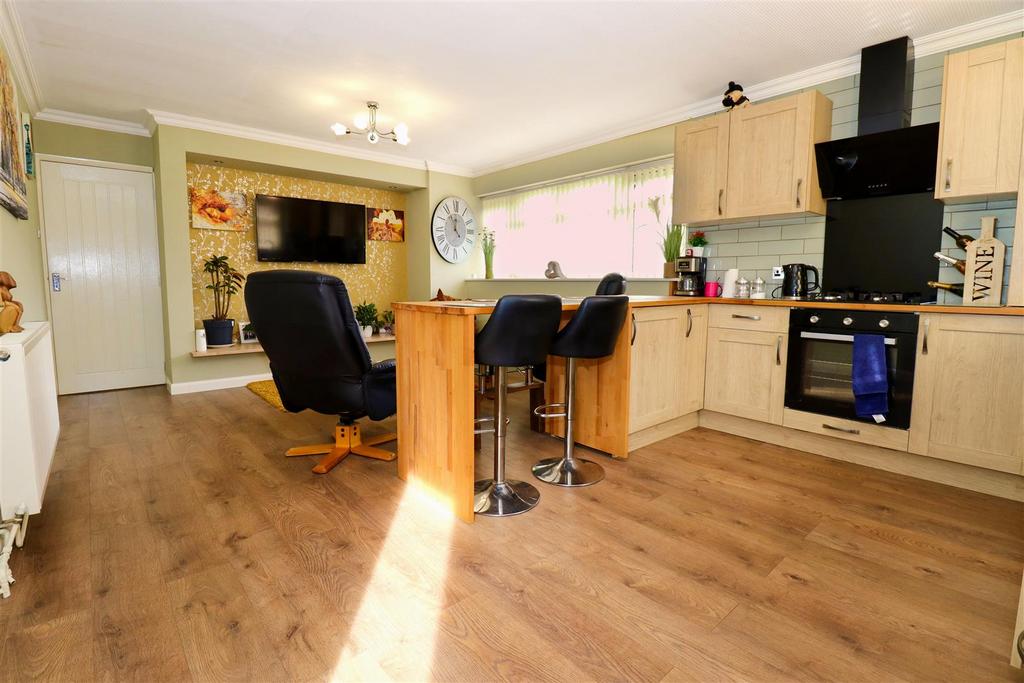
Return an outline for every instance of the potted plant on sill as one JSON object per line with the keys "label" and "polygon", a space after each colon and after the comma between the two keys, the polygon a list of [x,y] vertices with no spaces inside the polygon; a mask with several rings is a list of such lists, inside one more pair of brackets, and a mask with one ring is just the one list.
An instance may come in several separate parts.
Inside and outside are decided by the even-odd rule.
{"label": "potted plant on sill", "polygon": [[661,241],[661,245],[665,261],[663,271],[663,277],[668,278],[676,278],[676,262],[680,255],[683,242],[683,229],[682,225],[672,225],[666,227],[666,230]]}
{"label": "potted plant on sill", "polygon": [[387,310],[382,315],[378,323],[378,328],[382,334],[394,335],[394,331],[395,317],[393,311]]}
{"label": "potted plant on sill", "polygon": [[355,317],[361,328],[364,339],[368,339],[373,335],[374,327],[377,323],[378,313],[375,303],[368,303],[364,302],[355,306],[354,311]]}
{"label": "potted plant on sill", "polygon": [[228,318],[231,300],[241,287],[245,276],[231,266],[228,256],[211,255],[204,263],[204,272],[210,275],[210,283],[205,288],[213,291],[214,311],[212,317],[203,320],[208,346],[214,348],[232,346],[233,339],[234,320]]}
{"label": "potted plant on sill", "polygon": [[485,227],[482,229],[481,248],[483,253],[485,265],[485,279],[494,279],[493,266],[493,261],[496,245],[494,232]]}
{"label": "potted plant on sill", "polygon": [[697,257],[702,257],[704,254],[704,249],[708,242],[704,231],[698,230],[690,234],[688,241],[689,248],[687,254]]}

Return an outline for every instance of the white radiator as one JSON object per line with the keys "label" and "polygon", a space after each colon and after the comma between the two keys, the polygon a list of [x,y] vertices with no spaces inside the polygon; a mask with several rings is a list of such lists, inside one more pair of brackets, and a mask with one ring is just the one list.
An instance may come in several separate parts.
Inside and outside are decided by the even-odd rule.
{"label": "white radiator", "polygon": [[59,432],[55,370],[50,328],[47,322],[23,322],[25,332],[0,335],[0,520],[12,518],[21,513],[34,514],[40,511]]}

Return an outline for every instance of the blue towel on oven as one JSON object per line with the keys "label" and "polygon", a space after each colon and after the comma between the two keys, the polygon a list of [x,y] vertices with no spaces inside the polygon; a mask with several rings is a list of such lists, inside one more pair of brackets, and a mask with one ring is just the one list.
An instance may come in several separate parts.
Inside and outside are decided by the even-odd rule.
{"label": "blue towel on oven", "polygon": [[852,372],[852,387],[855,398],[855,412],[860,417],[884,416],[888,411],[888,395],[889,387],[887,367],[887,360],[884,335],[870,334],[854,334]]}

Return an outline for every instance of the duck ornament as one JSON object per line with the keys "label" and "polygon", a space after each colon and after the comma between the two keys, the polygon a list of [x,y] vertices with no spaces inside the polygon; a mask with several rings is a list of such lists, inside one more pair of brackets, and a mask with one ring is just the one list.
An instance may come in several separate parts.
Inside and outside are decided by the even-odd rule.
{"label": "duck ornament", "polygon": [[23,328],[19,324],[23,314],[24,308],[20,302],[14,300],[10,290],[16,288],[17,284],[14,278],[7,271],[0,271],[0,335],[10,332],[22,332]]}
{"label": "duck ornament", "polygon": [[735,82],[730,81],[724,95],[722,103],[727,110],[749,106],[750,100],[743,93],[743,87]]}

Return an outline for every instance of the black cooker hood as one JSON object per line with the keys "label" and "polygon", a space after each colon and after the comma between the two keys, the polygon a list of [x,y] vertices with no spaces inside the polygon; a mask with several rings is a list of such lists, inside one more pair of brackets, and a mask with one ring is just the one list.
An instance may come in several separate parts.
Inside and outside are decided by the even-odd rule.
{"label": "black cooker hood", "polygon": [[928,192],[934,190],[939,123],[909,127],[914,73],[913,47],[909,38],[904,37],[863,49],[861,58],[860,95],[858,106],[858,136],[816,144],[815,148],[819,181],[825,199],[851,199]]}

